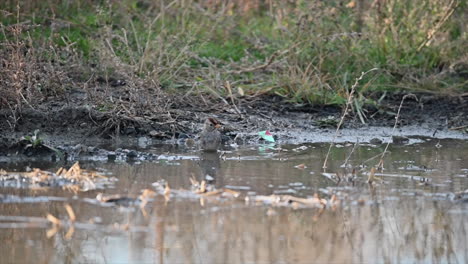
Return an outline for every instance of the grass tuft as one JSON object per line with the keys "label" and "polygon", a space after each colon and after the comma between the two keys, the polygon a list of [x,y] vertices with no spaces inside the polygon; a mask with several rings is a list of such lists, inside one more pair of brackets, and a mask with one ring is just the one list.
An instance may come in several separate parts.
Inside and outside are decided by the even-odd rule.
{"label": "grass tuft", "polygon": [[[419,91],[448,94],[467,93],[468,58],[465,53],[467,40],[465,14],[466,0],[449,0],[410,1],[400,0],[376,1],[367,0],[352,1],[345,5],[342,1],[261,1],[257,0],[207,1],[148,1],[92,1],[88,0],[68,1],[9,1],[0,2],[0,52],[3,58],[0,73],[2,93],[0,106],[12,109],[11,122],[16,123],[16,115],[24,106],[33,107],[43,100],[69,96],[69,90],[79,89],[87,93],[91,104],[100,109],[119,109],[111,106],[126,104],[127,115],[138,115],[146,111],[157,111],[165,107],[158,100],[173,92],[195,97],[212,98],[226,97],[225,81],[231,82],[233,91],[239,87],[248,95],[269,93],[282,96],[293,102],[302,103],[345,106],[355,76],[372,68],[380,68],[378,74],[364,76],[356,90],[351,107],[363,123],[366,119],[363,107],[379,103],[368,96],[374,92]],[[126,80],[118,95],[112,84],[119,80]]]}

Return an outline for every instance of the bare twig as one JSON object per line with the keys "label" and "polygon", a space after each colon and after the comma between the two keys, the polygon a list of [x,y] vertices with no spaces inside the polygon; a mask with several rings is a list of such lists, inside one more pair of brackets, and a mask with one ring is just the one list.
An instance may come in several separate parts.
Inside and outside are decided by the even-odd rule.
{"label": "bare twig", "polygon": [[323,166],[324,169],[327,168],[327,163],[330,152],[334,144],[340,128],[344,121],[344,120],[348,113],[348,110],[352,102],[353,96],[356,88],[359,83],[359,81],[363,79],[364,76],[370,72],[377,70],[378,70],[378,68],[374,68],[364,72],[362,72],[359,78],[356,78],[355,82],[352,86],[348,96],[346,105],[343,111],[340,121],[337,126],[334,136],[328,150]]}
{"label": "bare twig", "polygon": [[440,29],[443,25],[450,17],[454,12],[458,5],[458,1],[456,0],[452,0],[446,10],[446,12],[444,15],[438,22],[435,26],[428,31],[426,39],[420,44],[417,50],[418,52],[422,50],[422,48],[430,44],[434,36]]}
{"label": "bare twig", "polygon": [[464,125],[462,126],[449,128],[449,130],[462,130],[466,128],[468,128],[468,125]]}
{"label": "bare twig", "polygon": [[238,74],[250,72],[254,72],[255,71],[264,69],[271,65],[274,61],[276,57],[282,56],[286,54],[301,44],[304,41],[299,41],[294,44],[287,49],[279,51],[275,51],[266,61],[266,62],[260,65],[255,66],[239,70],[235,70],[227,71],[228,74]]}
{"label": "bare twig", "polygon": [[[404,96],[403,96],[395,118],[395,122],[391,133],[390,137],[393,136],[395,131],[398,124],[399,119],[401,110],[405,99],[409,97],[412,97],[418,100],[416,96],[413,94],[408,94]],[[378,169],[382,169],[383,167],[383,160],[386,153],[390,144],[390,141],[388,141],[386,146],[382,154],[379,162],[377,166]]]}
{"label": "bare twig", "polygon": [[347,165],[350,158],[355,150],[359,145],[359,138],[354,145],[351,151],[345,161],[343,165],[344,168],[345,166],[345,169]]}
{"label": "bare twig", "polygon": [[290,49],[280,52],[277,51],[272,54],[265,63],[255,66],[239,70],[233,71],[229,71],[226,73],[231,74],[238,74],[250,72],[254,72],[255,71],[264,69],[271,65],[276,57],[279,55],[282,55],[288,52],[289,50]]}
{"label": "bare twig", "polygon": [[229,81],[226,81],[226,85],[225,83],[226,89],[227,89],[233,106],[235,110],[239,115],[242,119],[243,117],[243,115],[242,114],[237,107],[234,101],[233,93],[232,92],[231,85]]}

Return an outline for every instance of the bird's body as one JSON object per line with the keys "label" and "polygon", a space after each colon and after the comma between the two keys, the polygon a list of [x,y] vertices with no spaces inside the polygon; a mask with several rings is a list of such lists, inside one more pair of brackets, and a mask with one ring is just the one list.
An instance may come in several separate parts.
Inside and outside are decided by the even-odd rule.
{"label": "bird's body", "polygon": [[200,133],[199,144],[200,148],[205,151],[217,151],[221,146],[221,133],[216,129],[220,127],[220,123],[215,119],[213,118],[209,118],[205,121],[204,126],[202,132]]}

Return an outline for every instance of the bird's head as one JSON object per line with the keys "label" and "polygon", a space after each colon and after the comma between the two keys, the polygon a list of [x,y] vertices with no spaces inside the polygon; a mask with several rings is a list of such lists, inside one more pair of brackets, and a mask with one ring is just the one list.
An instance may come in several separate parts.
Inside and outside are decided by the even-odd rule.
{"label": "bird's head", "polygon": [[213,131],[221,127],[221,123],[215,119],[210,117],[205,120],[204,126],[204,130],[207,131]]}

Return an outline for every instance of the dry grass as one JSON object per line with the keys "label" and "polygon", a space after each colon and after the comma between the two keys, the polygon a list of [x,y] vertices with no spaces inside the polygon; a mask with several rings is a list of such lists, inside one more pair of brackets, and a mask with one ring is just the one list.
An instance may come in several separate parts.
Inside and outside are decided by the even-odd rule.
{"label": "dry grass", "polygon": [[[467,83],[465,77],[468,63],[465,56],[466,30],[465,16],[461,9],[466,6],[466,1],[446,1],[438,0],[409,2],[401,0],[379,1],[330,1],[324,2],[239,0],[225,1],[119,1],[95,3],[87,0],[68,1],[52,0],[46,5],[33,1],[7,1],[0,5],[4,17],[1,21],[0,51],[3,59],[0,74],[2,85],[1,107],[10,109],[9,121],[13,129],[24,107],[34,108],[44,101],[65,101],[71,104],[87,105],[106,116],[102,126],[105,132],[119,132],[122,127],[149,118],[154,118],[183,103],[203,105],[218,103],[235,106],[233,91],[242,91],[242,96],[256,96],[264,93],[281,95],[295,102],[326,105],[347,105],[348,89],[353,84],[353,76],[375,67],[381,69],[378,75],[364,79],[353,100],[352,109],[363,123],[366,119],[364,112],[360,110],[368,102],[369,94],[375,91],[391,91],[399,89],[457,94],[466,92]],[[86,98],[78,102],[74,95],[77,91],[86,93]]]}
{"label": "dry grass", "polygon": [[58,187],[75,192],[81,191],[85,191],[103,188],[105,186],[109,186],[113,184],[113,180],[97,172],[81,169],[79,163],[77,162],[68,169],[61,168],[55,173],[38,169],[33,169],[28,172],[8,172],[0,169],[0,181],[7,185],[11,185],[16,186],[20,185],[25,188],[35,188],[39,187],[43,188],[48,187]]}

